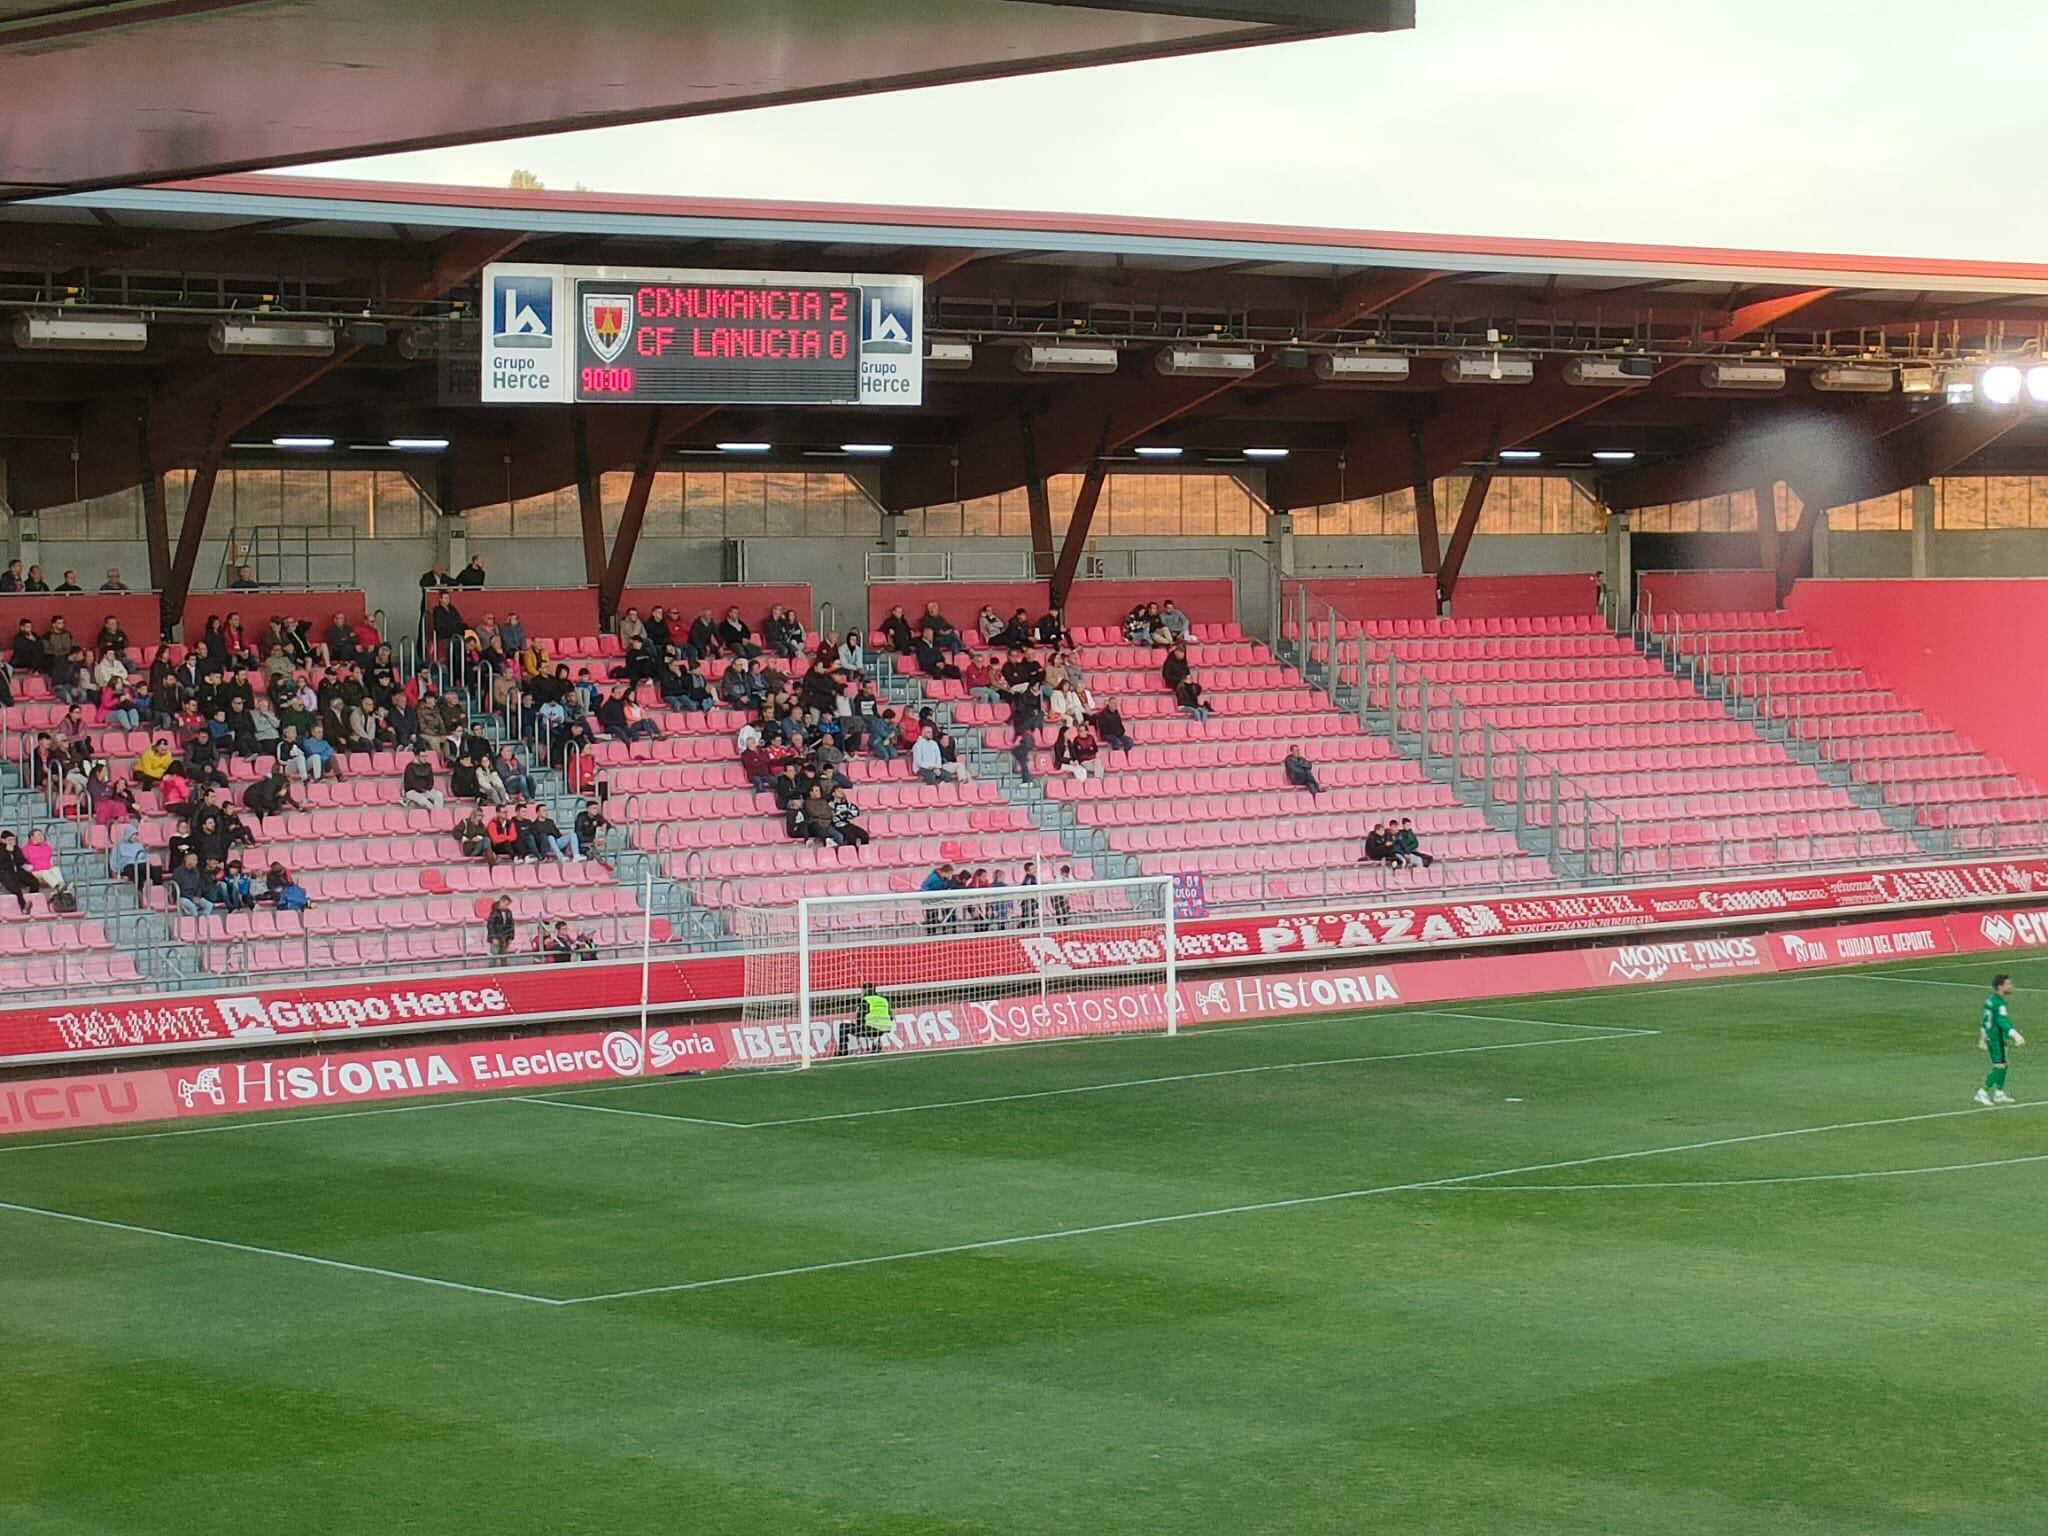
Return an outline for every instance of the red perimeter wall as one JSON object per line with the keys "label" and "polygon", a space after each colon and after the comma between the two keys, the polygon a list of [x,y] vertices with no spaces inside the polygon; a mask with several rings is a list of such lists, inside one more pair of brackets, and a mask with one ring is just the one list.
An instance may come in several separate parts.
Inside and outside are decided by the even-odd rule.
{"label": "red perimeter wall", "polygon": [[1896,691],[2019,772],[2048,783],[2048,713],[2040,708],[2038,638],[2048,626],[2048,580],[1806,580],[1797,582],[1785,606],[1790,616]]}
{"label": "red perimeter wall", "polygon": [[737,605],[746,621],[758,629],[771,608],[778,605],[795,609],[809,631],[814,622],[813,591],[808,584],[775,585],[629,586],[623,592],[618,611],[622,615],[629,606],[638,608],[643,618],[652,606],[660,605],[672,612],[681,611],[686,625],[703,609],[710,608],[715,618],[723,618],[726,608]]}
{"label": "red perimeter wall", "polygon": [[8,643],[24,617],[40,632],[48,629],[51,619],[61,614],[81,645],[90,645],[106,616],[114,615],[134,646],[154,645],[159,639],[159,601],[154,593],[106,594],[56,594],[0,595],[0,643]]}
{"label": "red perimeter wall", "polygon": [[1305,586],[1314,600],[1324,602],[1348,619],[1363,620],[1398,618],[1434,618],[1438,615],[1435,578],[1420,575],[1411,577],[1316,579],[1287,584],[1290,595],[1296,585]]}
{"label": "red perimeter wall", "polygon": [[[267,588],[198,593],[189,597],[184,609],[182,635],[188,643],[196,642],[210,616],[239,613],[245,630],[253,640],[274,617],[311,620],[317,637],[323,635],[334,612],[343,612],[351,622],[366,616],[366,594],[359,590],[320,590]],[[407,616],[387,616],[393,628],[403,633]]]}
{"label": "red perimeter wall", "polygon": [[1778,609],[1775,574],[1760,570],[1677,570],[1642,572],[1638,582],[1639,604],[1652,616],[1662,612],[1682,613],[1768,611]]}
{"label": "red perimeter wall", "polygon": [[1454,590],[1449,611],[1453,617],[1554,617],[1597,612],[1597,574],[1591,572],[1515,576],[1461,577]]}
{"label": "red perimeter wall", "polygon": [[[1065,609],[1069,626],[1120,626],[1136,603],[1173,599],[1194,623],[1227,624],[1235,621],[1233,585],[1228,578],[1204,580],[1166,581],[1084,581],[1075,584]],[[867,589],[870,633],[893,606],[900,604],[913,621],[930,601],[938,600],[942,613],[964,633],[970,630],[982,604],[989,604],[1005,620],[1021,606],[1034,622],[1044,611],[1048,593],[1045,583],[1018,580],[1013,582],[893,583],[872,585]]]}

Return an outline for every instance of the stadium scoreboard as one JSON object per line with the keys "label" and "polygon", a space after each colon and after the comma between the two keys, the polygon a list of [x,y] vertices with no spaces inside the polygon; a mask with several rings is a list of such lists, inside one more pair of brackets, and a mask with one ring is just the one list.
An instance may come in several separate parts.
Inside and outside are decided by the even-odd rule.
{"label": "stadium scoreboard", "polygon": [[626,403],[698,405],[917,405],[922,403],[922,280],[904,275],[588,268],[496,263],[485,270],[481,397],[486,403]]}

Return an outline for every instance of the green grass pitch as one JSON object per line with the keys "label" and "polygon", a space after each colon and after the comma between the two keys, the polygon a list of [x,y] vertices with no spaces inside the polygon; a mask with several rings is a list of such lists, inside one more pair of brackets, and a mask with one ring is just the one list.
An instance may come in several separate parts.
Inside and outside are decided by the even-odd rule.
{"label": "green grass pitch", "polygon": [[2048,1158],[2048,1054],[2016,1053],[2013,1109],[1977,1110],[1976,1006],[1994,967],[2016,973],[2015,1022],[2048,1044],[2048,958],[2030,957],[1502,1003],[1144,1038],[849,1063],[793,1072],[213,1124],[201,1132],[0,1143],[0,1532],[20,1536],[150,1533],[846,1533],[850,1536],[1018,1536],[1022,1533],[1918,1533],[1947,1536],[2048,1529],[2048,1375],[2040,1370]]}

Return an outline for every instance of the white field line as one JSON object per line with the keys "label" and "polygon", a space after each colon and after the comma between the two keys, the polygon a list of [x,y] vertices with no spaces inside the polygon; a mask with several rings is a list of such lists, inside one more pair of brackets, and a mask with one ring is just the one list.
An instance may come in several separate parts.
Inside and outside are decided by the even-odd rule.
{"label": "white field line", "polygon": [[0,1139],[0,1154],[25,1151],[95,1146],[123,1142],[139,1142],[269,1129],[273,1127],[425,1112],[472,1105],[513,1102],[507,1095],[496,1094],[483,1097],[446,1097],[408,1104],[334,1111],[326,1113],[268,1118],[224,1118],[216,1123],[170,1130],[146,1131],[85,1138],[30,1140]]}
{"label": "white field line", "polygon": [[1862,979],[1889,983],[1954,989],[1958,988],[1980,992],[1988,990],[1986,983],[1941,980],[1925,977],[1894,974],[1871,974]]}
{"label": "white field line", "polygon": [[1733,1179],[1582,1183],[1528,1184],[1477,1183],[1458,1187],[1458,1193],[1664,1190],[1704,1190],[1783,1185],[1793,1185],[1904,1178],[2048,1162],[2048,1153],[1997,1159],[1897,1169],[1869,1170],[1789,1176],[1770,1176]]}
{"label": "white field line", "polygon": [[662,1120],[694,1125],[732,1129],[746,1129],[753,1128],[749,1122],[728,1121],[621,1108],[612,1106],[571,1102],[551,1097],[531,1095],[513,1097],[510,1102],[584,1112],[642,1119]]}
{"label": "white field line", "polygon": [[[1843,1131],[1923,1122],[1986,1113],[1974,1108],[1833,1123],[1575,1158],[1426,1180],[1256,1202],[875,1255],[566,1298],[561,1304],[576,1305],[679,1293],[920,1259],[993,1250],[1250,1214],[1302,1208],[1402,1193],[1438,1190],[1530,1174]],[[2014,1106],[2021,1109],[2042,1107],[2048,1099]]]}
{"label": "white field line", "polygon": [[1591,1036],[1550,1037],[1534,1040],[1246,1066],[997,1095],[749,1122],[749,1130],[814,1124],[960,1108],[1011,1103],[1206,1080],[1333,1067],[1587,1043],[1602,1039],[1633,1038],[1656,1032],[1626,1030]]}
{"label": "white field line", "polygon": [[556,1299],[305,1254],[287,1250],[242,1243],[9,1202],[0,1202],[0,1211],[124,1233],[174,1241],[223,1250],[472,1294],[549,1306],[565,1305]]}
{"label": "white field line", "polygon": [[[508,1093],[436,1098],[394,1106],[386,1105],[303,1115],[254,1117],[258,1111],[196,1126],[85,1137],[30,1139],[0,1138],[0,1153],[96,1146],[130,1141],[141,1142],[264,1130],[274,1127],[435,1111],[475,1104],[545,1102],[563,1108],[580,1107],[565,1101],[577,1097],[691,1082],[710,1083],[736,1081],[730,1074],[709,1074],[699,1077],[643,1077],[615,1083],[551,1090],[545,1100]],[[1365,1015],[1378,1022],[1400,1022],[1432,1017],[1458,1017],[1596,1032],[1616,1037],[1657,1033],[1623,1026],[1584,1025],[1437,1010],[1389,1010],[1380,1015]],[[1045,1046],[1165,1040],[1157,1032],[1094,1038],[1089,1037],[962,1048],[975,1051],[996,1049],[1019,1050]],[[1254,1030],[1334,1023],[1328,1016],[1204,1028],[1198,1032],[1201,1037]],[[957,1050],[946,1052],[902,1052],[818,1065],[872,1065],[962,1054]],[[642,1112],[614,1111],[639,1117],[669,1119],[721,1128],[749,1128],[747,1122]]]}

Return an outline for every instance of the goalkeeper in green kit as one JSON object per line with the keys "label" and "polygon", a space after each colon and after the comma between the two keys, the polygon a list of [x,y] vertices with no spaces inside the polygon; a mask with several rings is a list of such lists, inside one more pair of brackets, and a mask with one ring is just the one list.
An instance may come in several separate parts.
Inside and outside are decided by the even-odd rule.
{"label": "goalkeeper in green kit", "polygon": [[2015,1102],[2005,1091],[2009,1045],[2024,1045],[2024,1037],[2012,1026],[2008,1002],[2012,981],[2008,974],[1998,973],[1992,979],[1992,990],[1983,1002],[1980,1017],[1980,1043],[1989,1054],[1991,1064],[1982,1088],[1974,1096],[1979,1105],[2009,1104]]}

